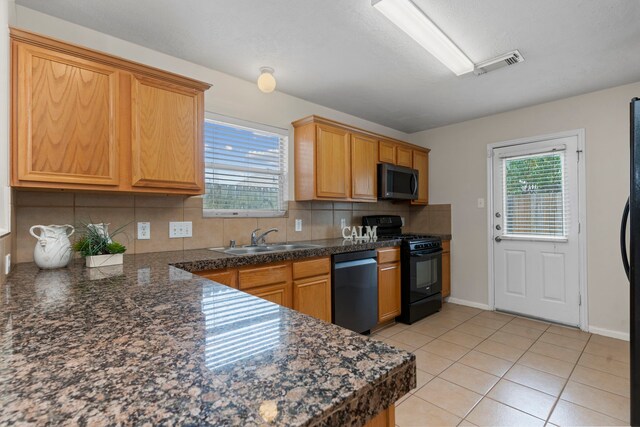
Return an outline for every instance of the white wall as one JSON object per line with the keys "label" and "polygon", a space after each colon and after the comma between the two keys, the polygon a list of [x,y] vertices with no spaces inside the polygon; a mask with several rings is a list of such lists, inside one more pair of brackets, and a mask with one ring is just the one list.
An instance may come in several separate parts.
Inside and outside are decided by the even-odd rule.
{"label": "white wall", "polygon": [[640,83],[635,83],[434,129],[410,135],[411,142],[430,148],[430,202],[435,203],[452,203],[452,297],[483,304],[488,304],[488,279],[487,218],[486,209],[477,209],[477,198],[486,198],[486,171],[487,144],[503,141],[581,128],[586,130],[587,243],[589,322],[591,331],[625,337],[629,331],[629,286],[621,264],[618,243],[618,232],[622,210],[629,191],[629,102],[632,97],[640,95]]}
{"label": "white wall", "polygon": [[10,214],[11,210],[10,205],[9,168],[9,106],[10,102],[9,95],[9,41],[8,24],[10,17],[13,13],[15,5],[12,1],[4,0],[0,0],[0,236],[7,234],[10,230]]}
{"label": "white wall", "polygon": [[[20,6],[16,6],[15,18],[10,22],[13,26],[56,38],[104,52],[210,83],[214,86],[205,94],[205,109],[210,112],[260,123],[290,130],[290,153],[289,170],[293,171],[293,133],[290,123],[307,115],[314,114],[333,119],[392,137],[407,140],[408,136],[402,132],[371,122],[276,91],[270,94],[261,93],[254,82],[249,82],[233,76],[176,58],[48,15]],[[293,180],[288,190],[292,199],[294,194]]]}

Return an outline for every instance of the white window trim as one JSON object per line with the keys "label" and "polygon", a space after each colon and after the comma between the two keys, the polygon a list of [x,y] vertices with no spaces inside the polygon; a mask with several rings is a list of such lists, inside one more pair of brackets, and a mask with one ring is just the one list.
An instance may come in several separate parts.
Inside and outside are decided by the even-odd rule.
{"label": "white window trim", "polygon": [[[289,161],[288,156],[288,146],[287,149],[287,157],[285,160],[285,166],[283,194],[285,208],[281,211],[247,210],[245,211],[241,210],[233,212],[223,212],[215,210],[203,208],[203,217],[236,218],[254,218],[277,217],[286,217],[288,212],[286,208],[289,192],[289,174],[288,165]],[[289,130],[265,124],[223,115],[211,112],[205,112],[205,119],[251,129],[254,129],[277,134],[284,137],[289,138]]]}

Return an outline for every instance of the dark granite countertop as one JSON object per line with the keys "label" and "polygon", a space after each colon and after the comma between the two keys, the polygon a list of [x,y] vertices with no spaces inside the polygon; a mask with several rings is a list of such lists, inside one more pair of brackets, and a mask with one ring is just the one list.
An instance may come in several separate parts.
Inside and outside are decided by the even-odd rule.
{"label": "dark granite countertop", "polygon": [[126,255],[124,265],[87,270],[79,259],[65,269],[42,271],[33,264],[17,264],[0,291],[0,426],[13,423],[103,425],[181,424],[204,425],[362,425],[415,386],[415,356],[366,337],[188,273],[176,265],[193,271],[315,256],[379,246],[397,246],[397,241],[342,245],[342,240],[329,240],[319,248],[252,256],[231,256],[218,252],[203,250]]}

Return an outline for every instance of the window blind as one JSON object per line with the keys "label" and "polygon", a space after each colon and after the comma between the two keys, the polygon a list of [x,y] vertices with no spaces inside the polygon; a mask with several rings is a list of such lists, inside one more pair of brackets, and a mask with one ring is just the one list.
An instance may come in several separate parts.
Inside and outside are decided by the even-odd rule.
{"label": "window blind", "polygon": [[286,135],[214,120],[206,120],[204,133],[205,183],[206,190],[203,203],[204,213],[210,216],[277,216],[285,214],[286,174],[288,137]]}
{"label": "window blind", "polygon": [[502,160],[504,217],[504,235],[524,237],[528,236],[558,238],[566,238],[568,234],[569,214],[567,195],[567,177],[565,171],[565,150],[555,150],[550,152],[503,158]]}

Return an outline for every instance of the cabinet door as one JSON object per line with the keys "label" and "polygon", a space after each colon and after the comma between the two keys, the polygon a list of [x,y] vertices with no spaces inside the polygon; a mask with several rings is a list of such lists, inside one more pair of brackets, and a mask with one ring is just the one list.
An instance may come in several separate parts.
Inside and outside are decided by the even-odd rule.
{"label": "cabinet door", "polygon": [[398,145],[396,147],[396,164],[400,166],[412,167],[412,151],[410,148]]}
{"label": "cabinet door", "polygon": [[413,150],[413,168],[417,170],[419,174],[418,181],[418,199],[410,201],[413,204],[424,205],[428,205],[428,182],[429,169],[428,162],[428,153],[423,151]]}
{"label": "cabinet door", "polygon": [[194,194],[202,192],[203,186],[203,96],[202,92],[176,86],[159,80],[134,75],[131,86],[132,105],[131,118],[132,134],[131,139],[132,187],[145,187],[193,190]]}
{"label": "cabinet door", "polygon": [[272,285],[246,290],[245,292],[272,302],[285,307],[292,308],[291,285],[290,283],[281,283],[279,284]]}
{"label": "cabinet door", "polygon": [[316,152],[316,192],[318,197],[337,199],[349,198],[351,182],[350,176],[351,166],[349,133],[344,130],[323,125],[317,125]]}
{"label": "cabinet door", "polygon": [[377,201],[377,159],[378,155],[377,150],[377,141],[373,139],[358,135],[352,135],[351,140],[351,163],[352,185],[351,195],[352,199],[356,200]]}
{"label": "cabinet door", "polygon": [[379,151],[378,159],[380,163],[386,163],[395,164],[396,160],[395,143],[389,141],[379,141],[378,149]]}
{"label": "cabinet door", "polygon": [[[21,186],[21,181],[48,183],[75,184],[84,189],[87,185],[118,186],[119,180],[117,129],[118,125],[118,70],[103,64],[14,41],[12,45],[13,61],[13,116],[14,124],[13,147],[14,165],[12,178],[14,186]],[[39,185],[45,187],[58,187],[55,185]]]}
{"label": "cabinet door", "polygon": [[308,279],[294,282],[293,291],[293,308],[300,312],[331,323],[331,281],[330,276],[318,276]]}
{"label": "cabinet door", "polygon": [[451,292],[451,286],[450,265],[450,261],[449,242],[443,242],[443,248],[445,251],[442,255],[442,297],[444,298],[450,296]]}
{"label": "cabinet door", "polygon": [[378,266],[378,321],[381,322],[394,319],[397,316],[401,314],[401,291],[400,286],[401,282],[400,267],[400,263],[382,264]]}

